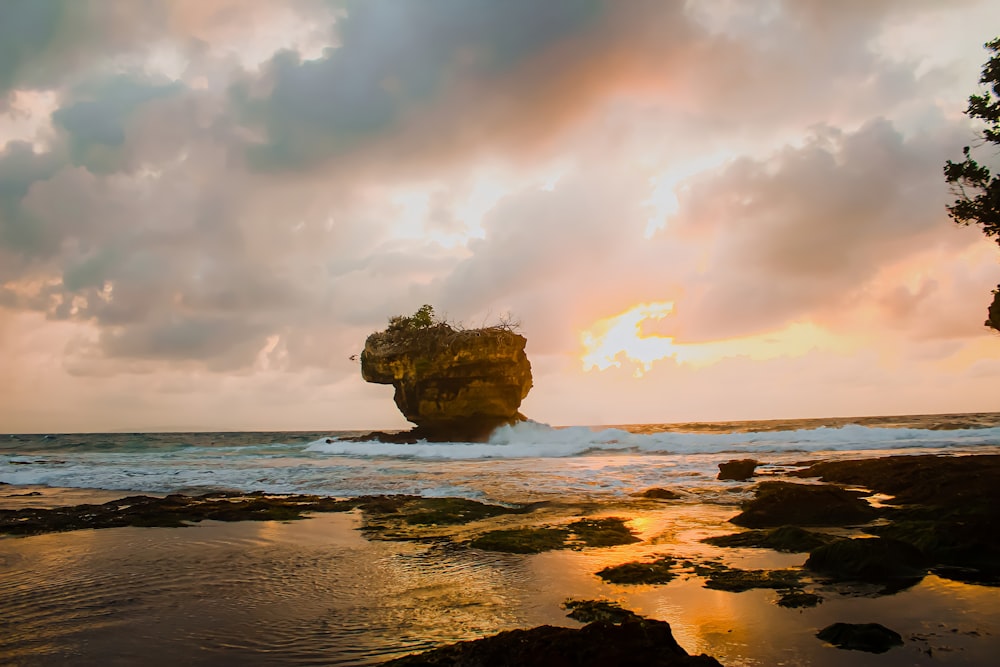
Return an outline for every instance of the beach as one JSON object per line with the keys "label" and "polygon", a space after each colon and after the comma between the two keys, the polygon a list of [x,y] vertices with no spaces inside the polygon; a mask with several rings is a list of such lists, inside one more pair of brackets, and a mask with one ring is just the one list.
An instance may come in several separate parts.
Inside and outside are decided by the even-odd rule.
{"label": "beach", "polygon": [[[328,501],[362,494],[315,495],[316,489],[287,489],[325,500],[328,511],[305,511],[301,520],[191,521],[185,528],[129,525],[0,537],[0,617],[5,619],[0,662],[16,665],[97,664],[374,664],[456,642],[490,636],[508,630],[549,625],[577,628],[585,624],[567,617],[567,600],[605,600],[646,618],[668,622],[676,640],[691,655],[706,653],[725,665],[990,665],[1000,647],[1000,609],[994,584],[929,563],[922,575],[891,593],[882,583],[838,581],[801,568],[811,554],[747,546],[723,547],[701,541],[747,530],[729,522],[754,498],[761,481],[820,486],[819,479],[794,476],[812,461],[904,458],[948,459],[999,454],[993,417],[983,415],[916,424],[838,426],[748,431],[716,425],[676,432],[684,438],[700,434],[702,451],[722,437],[744,441],[699,452],[642,451],[669,429],[646,427],[623,431],[639,438],[614,451],[597,445],[611,437],[600,429],[576,455],[468,459],[469,445],[453,444],[466,458],[393,457],[385,452],[355,462],[355,476],[344,475],[339,484],[358,485],[360,469],[369,468],[376,493],[334,510]],[[115,489],[8,483],[73,467],[83,484],[92,484],[113,453],[135,461],[137,452],[82,452],[63,446],[59,457],[44,444],[5,449],[0,508],[8,511],[99,504],[136,494]],[[836,622],[879,623],[902,636],[902,644],[880,654],[839,649],[815,635]],[[777,603],[791,588],[728,589],[714,585],[722,570],[804,572],[794,590],[818,596],[815,606],[784,607]],[[560,530],[577,525],[558,546],[527,554],[494,550],[482,537],[520,530]],[[608,567],[670,556],[670,580],[662,583],[614,583],[596,574]],[[762,463],[748,480],[717,480],[718,464],[750,453]],[[886,520],[809,527],[811,532],[836,538],[874,537],[865,530]],[[906,435],[911,446],[900,449],[831,448],[831,442],[859,441],[864,432],[884,447],[887,435]],[[273,488],[255,497],[238,495],[260,490],[251,482],[212,501],[234,503],[284,497]],[[627,530],[619,544],[606,545],[607,530],[591,540],[583,522],[614,529],[616,519]],[[210,446],[156,453],[161,460],[198,460]],[[316,469],[346,454],[323,452],[324,438],[310,439]],[[255,474],[289,483],[274,460]],[[201,468],[192,467],[177,484],[189,494]],[[650,488],[674,489],[675,499],[637,496]],[[305,480],[301,447],[285,460]],[[161,500],[176,489],[156,487],[133,490]],[[408,493],[386,507],[386,486]],[[807,452],[806,438],[828,443]],[[868,494],[877,509],[887,496]],[[110,471],[120,480],[129,470]],[[87,461],[96,462],[88,478]]]}

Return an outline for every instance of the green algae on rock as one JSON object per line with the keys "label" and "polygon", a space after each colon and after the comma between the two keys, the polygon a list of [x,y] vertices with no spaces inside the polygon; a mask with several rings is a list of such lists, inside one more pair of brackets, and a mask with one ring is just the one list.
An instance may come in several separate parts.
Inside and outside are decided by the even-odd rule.
{"label": "green algae on rock", "polygon": [[493,530],[480,535],[469,542],[469,546],[485,550],[528,554],[561,549],[600,548],[634,543],[640,541],[627,527],[624,520],[616,517],[597,519],[581,519],[565,525],[528,527]]}
{"label": "green algae on rock", "polygon": [[566,543],[569,536],[569,531],[563,528],[539,527],[529,527],[489,531],[471,540],[468,546],[484,550],[510,553],[531,554],[566,548]]}
{"label": "green algae on rock", "polygon": [[735,592],[741,592],[753,589],[794,589],[801,586],[800,579],[802,575],[799,570],[786,569],[778,570],[746,570],[728,567],[719,563],[702,563],[694,567],[695,573],[705,578],[705,588]]}
{"label": "green algae on rock", "polygon": [[706,538],[700,541],[716,546],[725,547],[738,547],[765,548],[788,553],[795,553],[808,552],[832,541],[836,538],[824,534],[806,530],[795,526],[783,526],[770,530],[753,530]]}
{"label": "green algae on rock", "polygon": [[412,317],[391,319],[388,329],[369,335],[361,356],[362,378],[368,382],[393,385],[395,403],[406,419],[418,426],[410,435],[429,440],[484,440],[498,426],[525,420],[518,410],[522,401],[532,387],[531,366],[525,353],[526,339],[505,324],[474,329],[461,329],[433,319],[433,309],[426,305]]}
{"label": "green algae on rock", "polygon": [[631,610],[623,608],[615,602],[604,600],[582,600],[568,599],[562,604],[563,608],[569,611],[567,617],[585,623],[598,621],[616,624],[632,620],[638,620],[643,618]]}
{"label": "green algae on rock", "polygon": [[204,520],[227,521],[286,521],[304,518],[304,512],[338,512],[352,510],[357,505],[351,501],[307,495],[271,496],[259,492],[247,494],[219,492],[195,496],[173,494],[162,498],[147,496],[130,496],[98,505],[87,504],[47,509],[27,508],[12,510],[0,510],[0,534],[29,535],[85,529],[109,528],[126,526],[149,527],[181,527]]}
{"label": "green algae on rock", "polygon": [[777,605],[786,608],[809,608],[814,607],[822,603],[823,599],[820,595],[803,591],[794,590],[783,593],[777,601]]}
{"label": "green algae on rock", "polygon": [[927,560],[921,551],[909,543],[886,538],[875,537],[871,538],[842,539],[813,550],[803,566],[807,569],[837,581],[857,581],[898,585],[897,590],[917,582],[924,577]]}
{"label": "green algae on rock", "polygon": [[754,498],[744,503],[742,513],[731,519],[730,523],[751,528],[766,528],[786,525],[809,526],[837,526],[866,523],[877,517],[877,511],[861,498],[863,493],[828,484],[799,484],[781,481],[766,481],[757,485]]}
{"label": "green algae on rock", "polygon": [[667,554],[651,561],[635,561],[607,567],[597,572],[596,576],[610,583],[619,584],[667,584],[678,575],[674,569],[675,559]]}

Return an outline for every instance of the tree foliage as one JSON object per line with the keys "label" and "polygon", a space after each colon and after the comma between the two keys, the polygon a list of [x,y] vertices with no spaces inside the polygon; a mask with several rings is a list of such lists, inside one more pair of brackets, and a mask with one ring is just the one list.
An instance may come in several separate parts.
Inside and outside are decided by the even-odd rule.
{"label": "tree foliage", "polygon": [[437,323],[433,307],[428,304],[424,304],[411,316],[406,316],[398,315],[389,318],[387,331],[394,332],[410,331],[429,328]]}
{"label": "tree foliage", "polygon": [[[961,225],[979,224],[985,235],[1000,242],[1000,176],[992,174],[989,167],[976,161],[972,156],[972,147],[966,145],[963,149],[964,160],[960,162],[947,161],[944,170],[945,178],[956,198],[947,208],[951,218]],[[980,82],[985,88],[981,95],[970,95],[966,116],[985,122],[979,147],[990,143],[994,148],[990,156],[995,157],[1000,147],[1000,37],[984,44],[991,55],[983,67]],[[1000,331],[1000,286],[998,286],[985,324]]]}

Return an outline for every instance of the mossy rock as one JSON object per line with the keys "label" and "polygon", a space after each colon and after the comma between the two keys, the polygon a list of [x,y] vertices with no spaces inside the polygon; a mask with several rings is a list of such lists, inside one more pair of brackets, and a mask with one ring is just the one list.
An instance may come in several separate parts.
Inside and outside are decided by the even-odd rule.
{"label": "mossy rock", "polygon": [[640,492],[629,494],[633,497],[657,500],[675,500],[683,497],[681,494],[665,488],[653,487]]}
{"label": "mossy rock", "polygon": [[566,528],[571,531],[575,542],[582,546],[591,547],[609,547],[635,543],[641,541],[625,526],[625,520],[615,517],[596,519],[581,519],[567,525]]}
{"label": "mossy rock", "polygon": [[807,569],[830,578],[835,581],[857,581],[877,583],[895,583],[904,586],[917,582],[924,576],[927,560],[923,553],[913,545],[897,540],[877,537],[840,540],[818,548],[811,553],[804,566]]}
{"label": "mossy rock", "polygon": [[471,540],[469,546],[483,550],[523,554],[534,554],[554,550],[566,548],[566,542],[570,535],[569,531],[563,528],[536,527],[532,528],[519,528],[490,531]]}
{"label": "mossy rock", "polygon": [[403,522],[413,525],[457,525],[508,514],[520,513],[524,509],[487,504],[465,498],[421,498],[398,510],[404,512]]}
{"label": "mossy rock", "polygon": [[351,510],[356,505],[351,502],[306,495],[271,496],[260,493],[243,494],[222,492],[193,496],[174,494],[161,498],[146,496],[130,496],[98,505],[87,504],[46,509],[34,508],[0,511],[0,533],[29,535],[85,529],[95,529],[128,526],[145,527],[184,527],[204,520],[231,521],[288,521],[304,518],[305,512],[335,512]]}
{"label": "mossy rock", "polygon": [[569,611],[567,617],[585,623],[589,623],[597,621],[615,624],[633,620],[642,620],[641,616],[629,610],[622,608],[616,603],[605,600],[578,600],[570,599],[561,604],[563,608]]}
{"label": "mossy rock", "polygon": [[752,530],[713,537],[705,538],[702,542],[722,547],[745,548],[765,548],[788,553],[799,553],[811,551],[834,540],[831,536],[802,529],[796,526],[783,526],[772,530]]}
{"label": "mossy rock", "polygon": [[755,497],[744,504],[742,513],[731,519],[730,523],[749,528],[768,528],[786,525],[805,526],[837,526],[867,523],[877,517],[877,511],[861,498],[862,493],[827,484],[801,484],[779,481],[769,481],[758,484],[755,490]]}
{"label": "mossy rock", "polygon": [[581,519],[562,526],[542,526],[495,530],[482,534],[469,542],[470,547],[493,551],[530,554],[559,549],[593,547],[607,547],[633,543],[639,541],[626,526],[623,519],[613,517],[598,519]]}
{"label": "mossy rock", "polygon": [[753,589],[794,589],[800,586],[801,571],[788,569],[776,570],[747,570],[732,568],[716,563],[704,563],[695,566],[695,572],[705,578],[705,587],[716,590],[722,590],[732,592],[741,592]]}
{"label": "mossy rock", "polygon": [[823,601],[822,597],[816,594],[802,591],[787,591],[777,600],[777,605],[786,608],[808,608],[815,607]]}
{"label": "mossy rock", "polygon": [[619,584],[666,584],[673,580],[677,575],[674,569],[675,559],[670,556],[661,556],[655,560],[649,561],[638,561],[625,563],[615,566],[608,566],[595,574],[608,583]]}

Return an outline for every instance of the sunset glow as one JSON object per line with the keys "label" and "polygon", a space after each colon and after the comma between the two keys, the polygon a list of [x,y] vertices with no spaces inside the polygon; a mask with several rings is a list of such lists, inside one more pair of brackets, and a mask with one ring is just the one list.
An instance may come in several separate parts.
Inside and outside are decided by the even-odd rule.
{"label": "sunset glow", "polygon": [[982,326],[991,291],[1000,280],[997,243],[950,221],[942,169],[978,131],[964,112],[1000,18],[1000,5],[982,0],[959,3],[767,3],[767,9],[721,0],[670,3],[558,2],[541,14],[532,2],[327,3],[310,0],[177,0],[141,12],[130,1],[0,3],[0,40],[13,45],[0,68],[0,202],[0,431],[196,429],[405,428],[388,389],[363,382],[355,359],[369,333],[426,303],[455,324],[481,325],[508,311],[521,324],[534,377],[522,414],[552,424],[991,410],[1000,376],[1000,340]]}
{"label": "sunset glow", "polygon": [[742,357],[756,361],[799,356],[815,350],[846,352],[855,346],[849,339],[836,336],[813,323],[795,323],[775,332],[731,339],[693,343],[676,343],[673,337],[643,333],[643,324],[667,319],[673,309],[673,302],[664,302],[638,305],[620,314],[599,321],[579,336],[585,350],[582,357],[584,371],[603,370],[612,367],[633,366],[635,378],[641,377],[650,370],[655,362],[669,360],[694,367],[706,367],[730,358]]}

